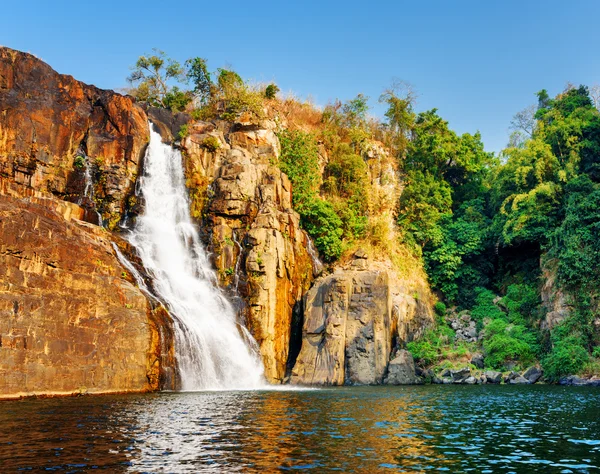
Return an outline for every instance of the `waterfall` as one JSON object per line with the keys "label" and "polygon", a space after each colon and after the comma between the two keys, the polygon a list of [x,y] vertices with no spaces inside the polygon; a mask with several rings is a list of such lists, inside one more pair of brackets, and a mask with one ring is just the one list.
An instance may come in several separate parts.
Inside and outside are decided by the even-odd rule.
{"label": "waterfall", "polygon": [[167,305],[175,325],[175,350],[183,390],[253,389],[264,385],[263,369],[256,343],[244,326],[238,322],[234,309],[218,288],[217,280],[190,216],[181,153],[162,142],[161,137],[150,123],[150,142],[145,156],[143,176],[139,179],[140,191],[145,201],[145,210],[143,215],[138,216],[135,226],[127,238],[136,248],[147,272],[152,277],[154,290]]}

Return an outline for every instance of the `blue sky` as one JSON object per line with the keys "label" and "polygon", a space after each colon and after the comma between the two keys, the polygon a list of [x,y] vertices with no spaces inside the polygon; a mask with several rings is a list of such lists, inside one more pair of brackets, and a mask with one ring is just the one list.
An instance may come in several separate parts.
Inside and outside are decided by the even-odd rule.
{"label": "blue sky", "polygon": [[553,95],[561,91],[567,81],[589,85],[600,82],[600,28],[596,27],[600,12],[599,0],[493,1],[344,1],[260,2],[112,1],[83,2],[34,0],[27,2],[5,2],[1,12],[0,44],[36,54],[60,72],[106,89],[126,86],[125,79],[137,57],[158,47],[180,61],[196,55],[208,59],[210,69],[230,65],[246,79],[277,82],[283,91],[289,91],[323,105],[336,98],[347,100],[361,93],[370,97],[374,116],[384,113],[376,99],[395,77],[412,83],[419,93],[417,110],[436,108],[458,133],[481,131],[487,150],[498,151],[507,143],[509,122],[516,112],[535,102],[535,92],[545,87]]}

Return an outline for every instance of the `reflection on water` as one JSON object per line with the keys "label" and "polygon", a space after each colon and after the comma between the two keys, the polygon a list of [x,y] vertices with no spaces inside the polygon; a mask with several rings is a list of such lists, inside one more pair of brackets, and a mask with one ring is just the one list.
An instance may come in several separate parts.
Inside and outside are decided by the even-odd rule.
{"label": "reflection on water", "polygon": [[316,472],[420,472],[429,470],[455,472],[598,472],[600,464],[600,393],[597,389],[568,387],[427,386],[423,387],[373,387],[302,391],[171,393],[149,395],[90,397],[0,402],[0,471],[39,470],[66,472],[85,472],[102,469],[114,472],[263,472],[305,470]]}

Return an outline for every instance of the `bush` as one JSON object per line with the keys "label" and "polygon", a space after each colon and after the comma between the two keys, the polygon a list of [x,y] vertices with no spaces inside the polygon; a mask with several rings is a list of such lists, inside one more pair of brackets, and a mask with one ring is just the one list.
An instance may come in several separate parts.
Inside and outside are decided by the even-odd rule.
{"label": "bush", "polygon": [[84,156],[78,155],[74,158],[73,167],[80,170],[85,168],[86,164]]}
{"label": "bush", "polygon": [[434,306],[434,310],[436,314],[439,318],[443,318],[447,312],[447,308],[446,304],[440,301],[437,301]]}
{"label": "bush", "polygon": [[423,339],[416,341],[409,342],[407,345],[407,350],[413,355],[414,359],[422,363],[423,365],[428,366],[432,365],[436,363],[438,359],[438,350],[432,344],[430,340],[423,338]]}
{"label": "bush", "polygon": [[179,140],[183,140],[188,135],[189,131],[189,129],[188,124],[185,124],[181,126],[179,131],[177,135],[177,137]]}
{"label": "bush", "polygon": [[325,201],[319,197],[318,192],[321,182],[317,145],[314,137],[310,134],[298,131],[283,131],[279,136],[282,149],[279,163],[282,171],[287,174],[293,185],[293,196],[294,207],[300,215],[302,226],[313,239],[317,248],[326,261],[332,261],[339,258],[343,250],[342,238],[343,232],[343,223],[331,203]]}
{"label": "bush", "polygon": [[536,338],[533,332],[524,326],[520,325],[513,325],[502,319],[493,319],[485,328],[485,336],[483,342],[486,366],[495,369],[502,370],[507,362],[516,362],[523,366],[530,364],[535,361],[536,355],[539,349],[537,343]]}
{"label": "bush", "polygon": [[589,362],[589,355],[586,349],[583,347],[581,339],[577,335],[570,334],[560,338],[555,338],[554,345],[551,351],[542,361],[542,367],[547,378],[552,381],[556,381],[561,377],[576,374],[584,368],[585,364]]}
{"label": "bush", "polygon": [[274,99],[279,91],[280,91],[279,87],[275,84],[270,84],[266,87],[265,92],[265,97],[268,99]]}
{"label": "bush", "polygon": [[[429,366],[435,364],[439,359],[441,355],[449,355],[455,348],[450,346],[454,344],[455,333],[451,328],[445,325],[441,325],[434,329],[428,329],[419,340],[413,341],[407,343],[407,349],[420,364],[424,366]],[[465,348],[459,347],[457,352],[462,352]]]}
{"label": "bush", "polygon": [[330,261],[336,260],[340,257],[343,250],[343,246],[341,238],[343,233],[341,220],[334,210],[330,203],[317,197],[305,203],[299,210],[302,226],[314,240],[315,245],[325,260]]}
{"label": "bush", "polygon": [[204,139],[202,143],[202,146],[211,152],[216,152],[221,146],[221,142],[217,138],[213,136],[209,136]]}
{"label": "bush", "polygon": [[475,299],[476,304],[471,311],[471,315],[474,320],[481,324],[485,318],[496,319],[504,319],[506,315],[494,302],[496,296],[492,291],[482,288],[478,288],[475,290],[477,295]]}

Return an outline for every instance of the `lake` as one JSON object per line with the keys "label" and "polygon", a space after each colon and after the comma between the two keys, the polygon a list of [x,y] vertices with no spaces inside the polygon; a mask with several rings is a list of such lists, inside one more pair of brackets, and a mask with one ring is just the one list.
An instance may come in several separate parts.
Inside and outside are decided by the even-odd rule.
{"label": "lake", "polygon": [[548,386],[444,386],[368,387],[343,387],[335,389],[240,392],[161,393],[156,394],[38,399],[0,402],[0,471],[92,472],[99,470],[114,472],[277,472],[295,471],[324,472],[410,472],[433,471],[464,472],[600,472],[600,388]]}

